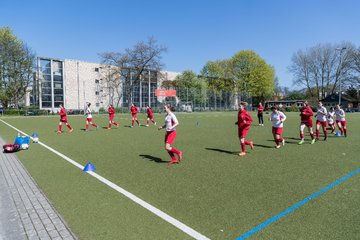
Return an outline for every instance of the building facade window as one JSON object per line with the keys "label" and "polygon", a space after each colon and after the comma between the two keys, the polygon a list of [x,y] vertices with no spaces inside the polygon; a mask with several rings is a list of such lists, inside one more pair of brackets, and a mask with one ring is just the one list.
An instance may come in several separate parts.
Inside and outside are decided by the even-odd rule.
{"label": "building facade window", "polygon": [[[158,75],[156,71],[150,71],[146,70],[143,74],[140,82],[138,79],[134,79],[134,74],[130,74],[130,79],[123,79],[124,84],[123,85],[123,95],[124,97],[123,106],[128,108],[131,103],[135,104],[139,107],[143,108],[149,105],[152,107],[157,107],[158,103],[157,98],[155,95],[155,91],[158,87]],[[126,98],[130,82],[134,83],[135,82],[138,84],[133,85],[132,92],[132,100]],[[150,89],[149,86],[149,81],[150,83]]]}
{"label": "building facade window", "polygon": [[38,58],[38,66],[39,70],[38,70],[40,94],[40,108],[51,109],[58,108],[60,104],[64,105],[64,96],[63,73],[63,62],[59,60]]}

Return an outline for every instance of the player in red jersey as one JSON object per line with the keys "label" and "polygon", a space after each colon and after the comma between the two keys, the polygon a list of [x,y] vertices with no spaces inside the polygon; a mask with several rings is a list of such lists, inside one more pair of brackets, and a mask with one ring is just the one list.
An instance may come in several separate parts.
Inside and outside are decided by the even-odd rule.
{"label": "player in red jersey", "polygon": [[271,110],[272,110],[272,114],[270,116],[270,120],[272,123],[272,133],[276,144],[276,148],[280,148],[280,141],[284,147],[285,144],[285,141],[283,137],[282,136],[283,128],[283,124],[287,117],[286,116],[283,112],[279,111],[280,110],[276,107],[272,107]]}
{"label": "player in red jersey", "polygon": [[147,120],[146,127],[150,126],[149,125],[150,120],[156,127],[156,122],[154,121],[153,116],[152,108],[149,106],[147,106]]}
{"label": "player in red jersey", "polygon": [[338,103],[336,106],[335,113],[336,119],[336,123],[338,127],[341,132],[341,135],[345,135],[343,136],[347,137],[346,121],[345,116],[345,112]]}
{"label": "player in red jersey", "polygon": [[109,117],[109,121],[108,128],[106,129],[111,129],[111,125],[114,124],[118,129],[119,125],[118,123],[114,121],[115,109],[112,104],[110,104],[108,109]]}
{"label": "player in red jersey", "polygon": [[137,118],[138,109],[136,105],[134,104],[132,104],[130,108],[130,111],[132,115],[132,124],[131,126],[133,129],[134,125],[134,121],[136,121],[139,127],[140,125],[140,124]]}
{"label": "player in red jersey", "polygon": [[319,140],[320,134],[320,127],[321,125],[324,135],[324,141],[328,140],[327,139],[327,131],[326,127],[327,123],[327,109],[323,106],[322,102],[319,102],[316,116],[316,140]]}
{"label": "player in red jersey", "polygon": [[65,123],[65,124],[68,128],[70,133],[74,132],[73,131],[73,129],[70,125],[67,120],[66,110],[60,103],[59,108],[60,106],[59,116],[60,114],[60,119],[57,133],[60,134],[62,133],[62,124]]}
{"label": "player in red jersey", "polygon": [[298,144],[300,145],[304,143],[304,131],[305,127],[307,127],[312,139],[311,144],[314,144],[315,142],[314,134],[313,132],[312,125],[313,127],[312,117],[314,114],[310,106],[309,106],[307,101],[304,102],[304,107],[300,109],[301,122],[300,125],[300,136],[301,140]]}
{"label": "player in red jersey", "polygon": [[260,102],[258,107],[257,110],[257,115],[259,123],[259,126],[264,126],[263,115],[264,108],[261,102]]}
{"label": "player in red jersey", "polygon": [[[164,112],[165,110],[167,114],[165,118],[165,124],[157,129],[160,130],[164,128],[166,129],[165,142],[165,147],[172,160],[167,164],[170,165],[175,163],[179,163],[182,159],[182,152],[175,148],[170,145],[175,141],[176,137],[176,131],[175,127],[179,125],[179,123],[174,113],[172,113],[170,105],[165,105],[164,108]],[[178,156],[178,160],[176,159],[175,154],[179,155]]]}
{"label": "player in red jersey", "polygon": [[243,102],[239,104],[238,121],[237,120],[238,130],[238,135],[240,142],[241,146],[241,150],[242,150],[239,154],[240,157],[246,155],[245,148],[246,148],[245,145],[250,145],[250,147],[253,151],[254,150],[254,146],[252,141],[249,141],[245,140],[245,138],[247,134],[250,127],[250,125],[252,122],[252,118],[249,113],[245,110],[245,108],[248,104],[245,102]]}

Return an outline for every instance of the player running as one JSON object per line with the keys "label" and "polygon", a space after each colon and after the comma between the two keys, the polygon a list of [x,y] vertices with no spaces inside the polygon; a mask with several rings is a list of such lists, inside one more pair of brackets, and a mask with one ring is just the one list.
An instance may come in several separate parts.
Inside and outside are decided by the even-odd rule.
{"label": "player running", "polygon": [[301,139],[299,143],[298,144],[300,145],[304,143],[304,131],[305,127],[307,127],[311,137],[311,144],[314,144],[315,142],[314,135],[312,127],[313,126],[312,117],[314,114],[310,106],[309,106],[307,101],[304,102],[304,106],[300,111],[301,120],[300,127],[300,137]]}
{"label": "player running", "polygon": [[69,129],[69,133],[72,133],[73,131],[73,129],[68,122],[67,119],[66,109],[60,104],[59,106],[60,108],[59,114],[60,118],[58,129],[57,133],[60,134],[62,133],[62,124],[65,123],[65,124],[68,128]]}
{"label": "player running", "polygon": [[335,127],[334,120],[335,112],[333,107],[330,107],[329,111],[327,115],[327,120],[329,127],[328,129],[327,127],[327,130],[331,130],[331,133],[335,133]]}
{"label": "player running", "polygon": [[114,121],[115,109],[112,104],[110,104],[108,109],[109,117],[109,121],[108,128],[106,129],[111,129],[111,126],[112,124],[115,125],[118,129],[119,125],[118,123]]}
{"label": "player running", "polygon": [[140,124],[137,118],[138,109],[136,105],[134,104],[132,104],[130,108],[130,111],[132,115],[132,123],[131,128],[135,127],[134,126],[134,121],[136,121],[139,127],[140,125]]}
{"label": "player running", "polygon": [[341,132],[341,135],[345,135],[343,136],[347,137],[346,121],[345,116],[345,112],[338,103],[336,106],[335,114],[336,118],[336,123],[338,127]]}
{"label": "player running", "polygon": [[91,108],[90,110],[91,103],[87,103],[87,106],[85,111],[86,121],[86,127],[85,131],[88,131],[89,127],[89,123],[90,124],[96,128],[97,131],[98,127],[95,123],[92,122],[92,117]]}
{"label": "player running", "polygon": [[324,141],[328,140],[327,139],[327,131],[326,127],[327,123],[327,109],[324,107],[322,102],[320,101],[318,104],[318,106],[316,118],[316,139],[318,142],[320,135],[320,127],[321,125],[324,135]]}
{"label": "player running", "polygon": [[283,137],[282,138],[283,124],[286,119],[286,115],[282,112],[276,107],[272,107],[271,110],[272,110],[272,114],[270,116],[270,121],[272,121],[272,132],[276,146],[277,149],[280,148],[280,141],[284,147],[285,144],[285,141]]}
{"label": "player running", "polygon": [[152,108],[149,106],[147,106],[147,120],[146,127],[150,126],[149,125],[150,119],[152,123],[156,126],[156,122],[154,121],[153,116]]}
{"label": "player running", "polygon": [[[166,129],[165,142],[165,148],[170,156],[172,160],[167,165],[171,165],[175,163],[179,163],[182,159],[182,152],[171,146],[175,140],[176,138],[176,131],[175,127],[179,125],[179,123],[174,113],[172,113],[170,105],[165,105],[164,108],[164,112],[165,110],[167,114],[165,118],[165,124],[157,129],[160,130],[164,128]],[[177,154],[178,158],[178,160],[176,159],[175,154]]]}
{"label": "player running", "polygon": [[250,125],[252,122],[252,118],[249,113],[245,110],[245,108],[248,104],[245,102],[243,102],[239,104],[238,120],[236,124],[238,125],[238,136],[240,141],[241,147],[241,151],[239,154],[240,157],[247,155],[245,151],[246,147],[245,145],[250,145],[250,147],[253,151],[254,150],[254,146],[252,141],[249,141],[245,140],[245,138],[247,134],[250,127]]}

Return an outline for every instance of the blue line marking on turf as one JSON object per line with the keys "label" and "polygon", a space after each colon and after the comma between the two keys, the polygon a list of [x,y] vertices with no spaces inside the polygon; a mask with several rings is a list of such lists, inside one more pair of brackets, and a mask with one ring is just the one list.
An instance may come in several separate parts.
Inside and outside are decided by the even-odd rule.
{"label": "blue line marking on turf", "polygon": [[262,223],[257,226],[239,237],[235,239],[237,240],[242,240],[247,238],[266,227],[267,226],[281,218],[295,210],[306,203],[312,199],[329,190],[347,179],[360,172],[360,168],[358,168],[358,169],[346,175],[327,186],[319,191],[308,197],[302,200],[284,211],[279,214],[274,216]]}

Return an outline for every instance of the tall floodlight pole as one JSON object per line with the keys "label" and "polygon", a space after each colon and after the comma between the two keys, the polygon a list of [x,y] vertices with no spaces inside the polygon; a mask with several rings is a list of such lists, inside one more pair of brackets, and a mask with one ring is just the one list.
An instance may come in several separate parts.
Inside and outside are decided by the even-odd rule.
{"label": "tall floodlight pole", "polygon": [[[342,87],[341,78],[339,75],[339,97],[338,102],[341,107],[341,103]],[[342,54],[345,49],[346,51],[346,47],[341,47],[343,48],[337,48],[334,50],[340,51],[340,57],[339,68],[341,69]]]}

